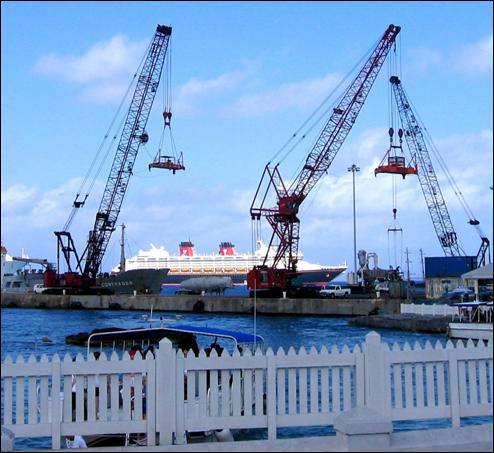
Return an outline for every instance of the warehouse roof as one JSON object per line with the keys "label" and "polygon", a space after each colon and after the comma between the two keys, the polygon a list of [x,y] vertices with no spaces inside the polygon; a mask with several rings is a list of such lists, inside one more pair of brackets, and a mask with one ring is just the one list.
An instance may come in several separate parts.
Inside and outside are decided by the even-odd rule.
{"label": "warehouse roof", "polygon": [[465,279],[481,280],[488,279],[493,279],[493,263],[490,263],[486,265],[475,269],[466,273],[462,274],[462,278]]}

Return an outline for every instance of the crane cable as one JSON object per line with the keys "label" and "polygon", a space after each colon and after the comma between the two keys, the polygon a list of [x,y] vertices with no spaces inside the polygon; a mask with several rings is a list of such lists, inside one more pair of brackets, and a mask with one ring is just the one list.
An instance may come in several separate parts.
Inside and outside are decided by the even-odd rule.
{"label": "crane cable", "polygon": [[159,161],[163,147],[166,131],[168,128],[170,140],[170,148],[172,156],[175,162],[180,160],[178,154],[174,136],[173,136],[170,123],[172,114],[172,68],[172,42],[170,37],[168,54],[166,55],[165,68],[165,74],[162,95],[162,104],[163,114],[169,114],[169,117],[165,117],[165,120],[159,142],[158,150],[154,158],[154,161]]}
{"label": "crane cable", "polygon": [[[379,41],[378,39],[352,68],[338,83],[335,88],[331,91],[302,124],[273,156],[269,162],[274,161],[308,124],[314,117],[333,96],[340,88],[345,81],[348,80],[357,67],[362,63],[362,61],[368,57]],[[304,139],[306,138],[307,134],[313,130],[316,125],[320,123],[323,118],[327,116],[328,113],[339,100],[343,97],[343,92],[338,99],[337,97],[334,102],[326,108],[313,124],[312,124],[300,138],[283,156],[278,162],[278,165],[282,163],[300,143]]]}
{"label": "crane cable", "polygon": [[[379,38],[364,54],[359,60],[338,83],[332,91],[331,91],[302,124],[271,158],[268,162],[267,166],[278,157],[291,143],[298,135],[309,123],[324,106],[350,77],[363,61],[368,58],[377,45],[380,40]],[[316,120],[296,142],[284,154],[276,164],[281,164],[305,138],[322,120],[331,110],[337,102],[343,98],[345,91],[331,103]],[[296,175],[300,172],[302,167],[305,163],[307,156],[305,156],[301,161],[299,165],[292,175],[291,180],[293,181]],[[312,203],[304,205],[303,212],[307,211]],[[254,222],[252,224],[252,236],[256,234]],[[259,235],[261,231],[257,230],[257,234]],[[313,203],[314,196],[312,200]]]}
{"label": "crane cable", "polygon": [[78,209],[83,206],[93,188],[96,181],[109,154],[110,149],[115,141],[117,134],[123,127],[125,117],[121,122],[110,143],[104,155],[84,197],[84,201],[77,201],[87,183],[92,171],[100,157],[101,152],[120,113],[134,83],[144,63],[145,58],[148,53],[153,41],[151,41],[148,46],[146,51],[139,64],[137,69],[132,78],[114,116],[113,117],[107,130],[98,148],[87,172],[77,192],[71,212],[62,230],[67,232]]}
{"label": "crane cable", "polygon": [[[364,60],[368,59],[373,49],[375,49],[379,40],[377,40],[363,55],[360,59],[322,102],[303,124],[299,128],[282,148],[278,151],[274,157],[276,157],[288,144],[307,124],[315,115],[328,101],[341,86],[345,81],[349,79],[356,69],[356,68],[360,66]],[[292,147],[278,163],[282,163],[288,156],[315,127],[318,124],[325,118],[335,105],[338,102],[342,99],[344,93],[341,94],[329,107],[325,109],[319,117],[309,128],[306,132]],[[305,215],[311,209],[317,194],[321,186],[319,185],[315,187],[314,194],[302,207],[300,212],[301,216]],[[306,158],[300,161],[300,163],[296,170],[294,170],[290,180],[295,182],[294,179],[296,175],[300,173],[302,166],[305,164]]]}
{"label": "crane cable", "polygon": [[427,129],[423,123],[421,118],[411,100],[409,101],[413,108],[416,116],[429,142],[431,149],[454,192],[460,203],[466,215],[469,219],[469,223],[475,227],[480,237],[485,237],[481,229],[478,225],[478,221],[472,210],[468,204],[453,176],[449,170],[446,163],[433,141]]}

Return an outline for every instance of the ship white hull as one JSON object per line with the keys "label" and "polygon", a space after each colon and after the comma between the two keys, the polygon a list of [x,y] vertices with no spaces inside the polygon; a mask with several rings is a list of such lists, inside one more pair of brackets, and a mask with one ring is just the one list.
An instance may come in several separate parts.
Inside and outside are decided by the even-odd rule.
{"label": "ship white hull", "polygon": [[448,334],[451,338],[493,341],[493,323],[475,323],[469,322],[467,323],[449,323],[448,328]]}

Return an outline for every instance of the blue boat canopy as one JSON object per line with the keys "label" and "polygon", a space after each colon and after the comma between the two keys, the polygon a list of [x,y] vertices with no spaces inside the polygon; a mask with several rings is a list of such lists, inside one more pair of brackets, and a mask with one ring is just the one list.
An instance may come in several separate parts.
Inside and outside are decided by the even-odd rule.
{"label": "blue boat canopy", "polygon": [[233,339],[238,343],[264,343],[264,339],[261,336],[243,332],[222,329],[210,327],[180,324],[181,325],[166,325],[165,329],[172,331],[179,332],[197,334],[227,338]]}
{"label": "blue boat canopy", "polygon": [[215,342],[220,338],[231,340],[237,345],[243,345],[264,344],[264,340],[261,336],[248,333],[211,327],[180,324],[174,324],[172,325],[164,325],[156,328],[120,329],[111,328],[104,332],[100,331],[82,335],[79,342],[87,345],[88,353],[91,346],[100,343],[100,348],[104,343],[109,344],[113,343],[113,348],[117,343],[123,343],[123,348],[128,344],[132,345],[136,342],[158,343],[161,339],[166,337],[173,343],[177,343],[185,337],[199,335],[213,337]]}

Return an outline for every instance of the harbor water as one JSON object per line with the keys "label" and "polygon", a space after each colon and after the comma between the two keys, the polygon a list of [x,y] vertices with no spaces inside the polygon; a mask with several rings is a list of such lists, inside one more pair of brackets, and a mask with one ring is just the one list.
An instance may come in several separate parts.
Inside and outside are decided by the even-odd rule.
{"label": "harbor water", "polygon": [[[26,360],[33,352],[38,358],[45,353],[50,356],[56,353],[63,357],[67,352],[73,357],[78,353],[85,355],[85,347],[65,344],[65,336],[106,327],[133,328],[145,326],[144,316],[150,313],[143,311],[76,310],[1,308],[1,356],[3,361],[8,353],[14,358],[21,353]],[[275,351],[281,346],[286,352],[291,346],[297,350],[304,345],[307,350],[314,346],[318,351],[324,344],[329,350],[335,345],[340,348],[345,345],[351,348],[355,345],[363,343],[371,329],[348,325],[349,317],[240,315],[236,314],[190,313],[155,313],[153,318],[163,317],[165,321],[186,323],[254,333],[263,337],[266,347],[270,347]],[[447,341],[446,334],[428,334],[387,329],[372,329],[381,335],[382,340],[389,344],[398,343],[401,347],[407,342],[412,346],[417,342],[423,346],[428,340],[433,346],[439,341],[443,346]],[[424,429],[450,426],[449,420],[401,422],[395,425],[395,430]],[[313,427],[315,428],[288,429],[278,433],[280,437],[326,435],[334,434],[330,428]],[[50,439],[16,439],[16,450],[50,448]],[[262,431],[239,435],[249,438],[264,438],[267,434]],[[470,423],[486,423],[484,418],[467,422]]]}

